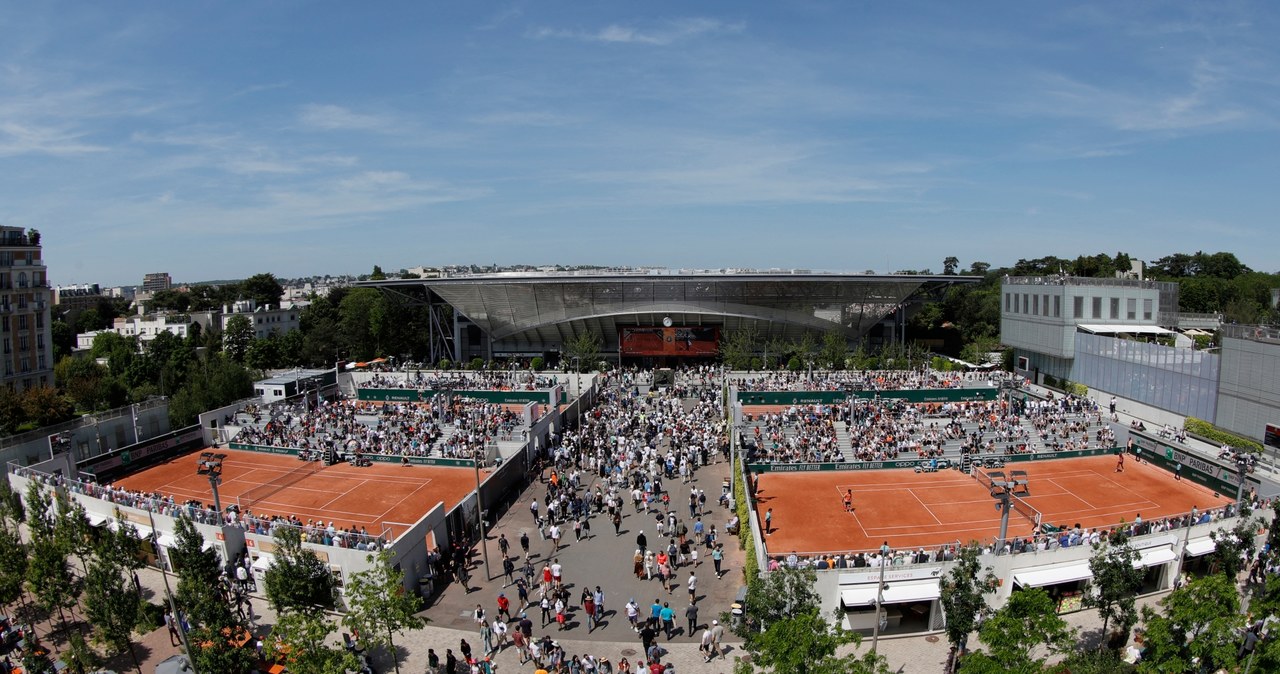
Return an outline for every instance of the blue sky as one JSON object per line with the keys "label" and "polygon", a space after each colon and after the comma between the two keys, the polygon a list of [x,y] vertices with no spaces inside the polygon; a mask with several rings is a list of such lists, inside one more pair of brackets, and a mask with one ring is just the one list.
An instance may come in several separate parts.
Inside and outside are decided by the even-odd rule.
{"label": "blue sky", "polygon": [[1280,6],[1268,2],[889,3],[802,2],[227,3],[4,3],[0,17],[0,223],[41,229],[53,283],[139,284],[144,271],[168,271],[181,282],[269,272],[284,277],[454,263],[574,263],[851,270],[941,269],[944,256],[1008,265],[1020,257],[1124,251],[1151,260],[1173,252],[1230,250],[1255,269],[1276,271],[1280,169]]}

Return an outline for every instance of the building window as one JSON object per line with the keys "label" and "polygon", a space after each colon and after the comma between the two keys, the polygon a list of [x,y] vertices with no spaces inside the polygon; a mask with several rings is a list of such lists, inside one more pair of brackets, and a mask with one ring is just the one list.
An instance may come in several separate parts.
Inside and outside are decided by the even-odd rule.
{"label": "building window", "polygon": [[1102,297],[1094,297],[1092,300],[1092,319],[1102,319]]}
{"label": "building window", "polygon": [[1136,320],[1136,304],[1137,300],[1134,298],[1128,298],[1126,301],[1126,314],[1127,320]]}
{"label": "building window", "polygon": [[1022,293],[1022,306],[1021,313],[1028,314],[1030,310],[1030,306],[1029,295],[1026,293]]}
{"label": "building window", "polygon": [[1049,295],[1045,294],[1043,297],[1043,303],[1042,305],[1045,317],[1049,315],[1050,309],[1049,310],[1050,304]]}
{"label": "building window", "polygon": [[1053,299],[1053,318],[1061,318],[1061,296],[1056,295]]}
{"label": "building window", "polygon": [[1152,320],[1153,316],[1153,299],[1143,299],[1143,315],[1144,320],[1148,321]]}
{"label": "building window", "polygon": [[1006,313],[1011,313],[1011,294],[1006,292],[1004,295],[1004,309]]}
{"label": "building window", "polygon": [[1039,315],[1040,311],[1040,295],[1032,295],[1032,309],[1031,313],[1034,315]]}
{"label": "building window", "polygon": [[1112,297],[1110,300],[1110,318],[1113,320],[1118,320],[1120,316],[1120,299],[1116,297]]}
{"label": "building window", "polygon": [[28,315],[19,315],[18,318],[18,330],[24,330],[28,329]]}

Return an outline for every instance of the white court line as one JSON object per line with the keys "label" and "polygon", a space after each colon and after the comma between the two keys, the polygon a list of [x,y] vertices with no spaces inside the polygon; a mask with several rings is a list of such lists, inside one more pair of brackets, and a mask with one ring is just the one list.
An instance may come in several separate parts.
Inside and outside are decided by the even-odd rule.
{"label": "white court line", "polygon": [[[1044,481],[1050,482],[1065,492],[1086,505],[1089,509],[1095,509],[1097,508],[1086,500],[1057,482],[1054,478],[1046,478]],[[1055,495],[1047,495],[1050,496],[1057,496]]]}
{"label": "white court line", "polygon": [[426,485],[425,483],[408,494],[382,513],[382,514],[375,519],[375,521],[382,521],[386,515],[412,497]]}
{"label": "white court line", "polygon": [[924,503],[915,492],[914,490],[908,490],[915,499],[924,509],[935,521],[938,525],[942,525],[942,522],[938,519],[929,506]]}

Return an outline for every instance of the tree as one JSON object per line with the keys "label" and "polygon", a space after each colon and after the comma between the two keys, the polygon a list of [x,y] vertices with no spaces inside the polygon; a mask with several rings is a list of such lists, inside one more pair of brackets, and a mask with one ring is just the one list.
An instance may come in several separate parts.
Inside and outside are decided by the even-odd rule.
{"label": "tree", "polygon": [[294,527],[278,527],[274,535],[277,546],[277,553],[274,561],[265,573],[265,585],[266,595],[272,607],[277,613],[300,612],[313,612],[317,609],[332,610],[336,604],[336,589],[333,575],[314,551],[302,547],[300,530]]}
{"label": "tree", "polygon": [[1042,588],[1031,588],[1015,591],[1004,606],[993,614],[979,629],[979,638],[986,650],[975,652],[965,658],[961,670],[967,674],[974,672],[981,674],[1032,674],[1043,671],[1043,661],[1033,656],[1036,649],[1042,647],[1052,653],[1062,653],[1068,651],[1074,643],[1074,632],[1057,613],[1053,600]]}
{"label": "tree", "polygon": [[65,610],[75,607],[82,590],[82,584],[72,571],[66,557],[66,552],[55,537],[48,535],[34,535],[30,546],[31,556],[27,571],[27,589],[34,595],[37,604],[44,610],[51,613],[56,610],[60,619],[60,630],[65,631],[67,624]]}
{"label": "tree", "polygon": [[979,559],[980,548],[976,542],[972,542],[959,550],[954,566],[941,581],[941,602],[946,618],[946,632],[951,648],[949,671],[954,667],[955,658],[964,652],[969,634],[973,632],[979,622],[992,612],[983,595],[993,592],[998,586],[998,580],[989,566],[983,569]]}
{"label": "tree", "polygon": [[249,318],[242,314],[233,315],[227,322],[223,334],[224,351],[235,363],[243,363],[247,351],[254,338],[254,330]]}
{"label": "tree", "polygon": [[204,540],[190,519],[184,515],[177,518],[175,529],[175,545],[169,553],[178,576],[176,600],[193,624],[213,628],[217,630],[234,624],[231,607],[221,594],[219,582],[221,573],[218,557],[213,551],[204,549]]}
{"label": "tree", "polygon": [[72,327],[62,319],[54,319],[51,324],[51,338],[53,346],[53,362],[58,362],[63,358],[70,355],[72,350],[76,345],[76,334]]}
{"label": "tree", "polygon": [[748,674],[757,671],[756,664],[772,672],[871,674],[888,673],[885,659],[872,654],[836,656],[837,650],[844,645],[859,642],[858,636],[827,620],[820,613],[821,603],[814,589],[816,574],[814,570],[783,568],[768,574],[750,579],[741,623],[732,623],[734,633],[744,638],[745,648],[753,654],[753,663],[740,662],[735,668],[735,674]]}
{"label": "tree", "polygon": [[759,340],[758,330],[753,326],[748,326],[728,332],[724,335],[719,347],[721,361],[733,370],[746,370],[751,368],[751,362],[758,350]]}
{"label": "tree", "polygon": [[383,341],[386,337],[389,325],[385,300],[381,292],[372,288],[356,288],[347,293],[338,306],[338,310],[343,346],[351,357],[363,360],[371,359],[382,352]]}
{"label": "tree", "polygon": [[[1145,572],[1144,568],[1137,566],[1138,554],[1129,543],[1127,535],[1119,531],[1112,536],[1096,544],[1090,562],[1092,577],[1089,590],[1084,593],[1084,605],[1097,608],[1104,621],[1102,631],[1104,638],[1108,638],[1107,628],[1114,619],[1116,627],[1124,634],[1126,642],[1129,631],[1137,621],[1138,613],[1135,604],[1136,596],[1141,589]],[[1118,641],[1117,647],[1123,645],[1125,641]]]}
{"label": "tree", "polygon": [[90,566],[85,579],[85,610],[99,639],[114,652],[128,651],[139,673],[141,669],[132,646],[132,632],[142,618],[142,599],[137,589],[125,576],[125,570],[115,563],[115,558],[111,555],[95,559]]}
{"label": "tree", "polygon": [[1245,516],[1237,519],[1236,524],[1229,530],[1217,530],[1210,532],[1210,537],[1215,543],[1215,550],[1208,555],[1210,567],[1225,576],[1234,580],[1245,567],[1245,560],[1253,558],[1256,551],[1256,542],[1255,533],[1265,525],[1255,518]]}
{"label": "tree", "polygon": [[257,665],[254,649],[238,647],[229,642],[228,637],[222,634],[222,627],[212,626],[193,628],[187,635],[187,642],[193,651],[190,655],[192,662],[201,674],[238,674],[254,671]]}
{"label": "tree", "polygon": [[347,592],[348,610],[342,621],[350,629],[359,631],[370,647],[385,646],[389,651],[398,673],[398,661],[393,640],[395,632],[424,627],[426,620],[415,615],[421,608],[421,600],[417,595],[405,591],[403,584],[403,573],[392,568],[390,551],[384,550],[375,555],[366,556],[372,565],[370,569],[352,574]]}
{"label": "tree", "polygon": [[277,348],[277,341],[274,335],[264,338],[253,339],[246,350],[244,361],[247,366],[256,370],[267,370],[277,366],[280,359],[280,354]]}
{"label": "tree", "polygon": [[824,334],[818,358],[822,366],[830,369],[839,370],[844,369],[848,353],[848,341],[841,330],[832,330]]}
{"label": "tree", "polygon": [[[1146,649],[1138,667],[1138,672],[1149,673],[1231,670],[1237,663],[1240,630],[1244,627],[1244,617],[1240,613],[1240,599],[1233,579],[1221,574],[1212,574],[1193,581],[1184,587],[1173,591],[1160,602],[1162,611],[1155,611],[1148,607],[1143,608]],[[1191,663],[1198,660],[1198,667]]]}
{"label": "tree", "polygon": [[22,394],[22,404],[26,417],[36,422],[39,427],[47,426],[74,418],[75,412],[74,405],[54,388],[47,386],[39,386],[26,389]]}
{"label": "tree", "polygon": [[61,654],[61,658],[66,664],[68,669],[79,674],[85,674],[96,669],[100,663],[98,656],[86,642],[79,630],[70,632],[67,649]]}
{"label": "tree", "polygon": [[109,326],[98,311],[94,308],[89,308],[80,312],[76,320],[75,333],[80,334],[101,330]]}
{"label": "tree", "polygon": [[102,380],[110,378],[109,370],[92,359],[67,356],[57,362],[54,369],[55,379],[71,400],[82,410],[93,411],[100,408],[99,394],[102,389]]}
{"label": "tree", "polygon": [[261,273],[252,276],[240,283],[239,291],[241,295],[253,300],[258,307],[264,307],[268,305],[274,305],[279,306],[284,290],[272,273]]}
{"label": "tree", "polygon": [[562,363],[569,366],[574,358],[579,358],[579,371],[590,371],[596,369],[600,356],[600,350],[603,345],[603,341],[599,334],[590,330],[586,330],[575,335],[569,340],[563,344]]}
{"label": "tree", "polygon": [[344,649],[332,646],[329,642],[330,635],[335,631],[335,626],[319,611],[295,611],[280,614],[272,630],[273,655],[285,658],[291,671],[306,672],[318,674],[344,674],[348,671],[358,671],[359,665],[357,657]]}
{"label": "tree", "polygon": [[28,549],[16,532],[3,527],[0,531],[0,606],[7,606],[18,600],[22,594],[28,566]]}
{"label": "tree", "polygon": [[384,280],[387,278],[385,273],[379,265],[374,265],[371,273],[368,278],[371,280]]}
{"label": "tree", "polygon": [[0,434],[9,434],[17,432],[18,428],[26,421],[26,414],[23,407],[21,394],[5,386],[0,388]]}
{"label": "tree", "polygon": [[955,275],[959,265],[959,261],[957,257],[953,256],[949,256],[944,259],[944,268],[943,275]]}

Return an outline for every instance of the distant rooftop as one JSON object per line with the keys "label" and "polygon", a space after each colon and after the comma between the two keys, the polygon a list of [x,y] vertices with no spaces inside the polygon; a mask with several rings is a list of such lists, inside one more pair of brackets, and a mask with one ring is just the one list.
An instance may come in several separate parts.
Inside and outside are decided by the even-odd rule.
{"label": "distant rooftop", "polygon": [[[771,268],[767,269],[745,268],[724,268],[702,269],[689,268],[673,269],[662,267],[620,267],[557,271],[547,270],[530,270],[487,272],[474,273],[461,270],[446,270],[441,272],[441,278],[496,278],[500,279],[523,278],[557,278],[629,276],[644,277],[714,276],[897,276],[909,274],[877,274],[873,269],[859,272],[851,271]],[[924,274],[921,276],[938,276],[933,274]]]}

